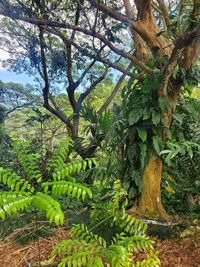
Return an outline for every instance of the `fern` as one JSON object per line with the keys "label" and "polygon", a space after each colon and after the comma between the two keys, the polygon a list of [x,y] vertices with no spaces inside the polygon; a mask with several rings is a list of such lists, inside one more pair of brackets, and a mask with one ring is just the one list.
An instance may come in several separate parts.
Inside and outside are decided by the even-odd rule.
{"label": "fern", "polygon": [[69,155],[70,148],[71,148],[73,144],[72,140],[68,137],[69,138],[64,138],[58,145],[55,149],[54,148],[53,154],[49,162],[48,167],[49,170],[54,169],[54,170],[58,169],[62,169],[65,165],[65,163],[68,153]]}
{"label": "fern", "polygon": [[22,166],[24,171],[27,176],[27,179],[30,181],[34,179],[35,180],[38,182],[41,182],[42,180],[42,176],[41,172],[38,167],[39,155],[31,153],[30,152],[28,149],[27,145],[23,142],[15,142],[14,149],[15,153],[17,156],[19,161]]}
{"label": "fern", "polygon": [[5,185],[12,191],[18,192],[19,191],[29,191],[33,192],[34,191],[34,187],[31,186],[26,180],[22,179],[21,178],[20,176],[13,172],[9,169],[5,169],[1,167],[0,168],[0,183],[1,183]]}
{"label": "fern", "polygon": [[[26,211],[28,208],[33,207],[40,211],[45,212],[46,216],[50,223],[54,222],[57,225],[64,223],[64,214],[58,201],[57,201],[52,197],[64,195],[84,201],[86,197],[92,198],[92,191],[85,186],[76,183],[73,178],[65,177],[67,181],[52,181],[50,176],[48,182],[43,182],[42,172],[40,170],[38,166],[39,157],[35,154],[30,153],[25,143],[20,143],[16,143],[15,148],[15,152],[23,168],[25,175],[26,173],[25,179],[22,179],[21,176],[9,169],[0,168],[0,183],[4,190],[0,194],[0,218],[5,219],[6,214],[12,214]],[[86,168],[87,166],[91,167],[95,159],[81,160],[73,162],[67,164],[63,163],[65,165],[65,173],[67,168],[69,169],[69,173],[74,173]],[[58,148],[55,153],[52,160],[55,165],[56,162],[55,158],[59,158],[62,149]],[[71,144],[71,140],[68,144],[68,149]],[[68,151],[64,150],[63,155]],[[57,164],[59,169],[61,165]],[[63,158],[62,156],[64,163],[64,155]]]}
{"label": "fern", "polygon": [[120,227],[127,233],[134,234],[132,233],[138,234],[142,234],[146,233],[147,228],[147,224],[146,224],[140,220],[125,212],[124,212],[122,217],[117,218],[120,223]]}
{"label": "fern", "polygon": [[[62,267],[69,266],[73,267],[77,266],[84,267],[89,266],[102,267],[106,266],[115,267],[148,267],[152,266],[156,267],[160,266],[160,262],[157,256],[157,252],[153,251],[153,246],[154,242],[144,235],[142,236],[126,236],[124,232],[116,236],[112,241],[110,245],[99,235],[95,234],[88,230],[87,226],[83,225],[74,225],[71,230],[72,240],[63,240],[55,246],[52,252],[52,257],[57,256],[60,258],[60,262],[57,267]],[[134,264],[133,259],[139,251],[148,251],[145,258],[142,262],[137,260]]]}
{"label": "fern", "polygon": [[11,213],[21,212],[25,210],[31,203],[32,201],[32,197],[28,195],[21,193],[23,194],[17,193],[13,193],[2,193],[0,196],[0,217],[3,219],[5,219],[6,212],[9,215],[13,214]]}
{"label": "fern", "polygon": [[77,199],[78,200],[82,199],[84,201],[87,194],[90,197],[88,198],[92,198],[92,193],[90,189],[84,186],[83,185],[68,181],[56,181],[54,182],[49,182],[43,183],[44,191],[46,194],[50,189],[52,194],[52,195],[57,196],[65,195],[70,196]]}
{"label": "fern", "polygon": [[59,203],[51,197],[43,193],[39,192],[37,192],[37,193],[34,197],[32,203],[33,201],[34,206],[38,208],[39,210],[44,211],[45,211],[47,219],[52,223],[53,221],[57,224],[55,225],[63,224],[64,220],[64,214]]}
{"label": "fern", "polygon": [[82,160],[84,159],[76,160],[75,161],[62,165],[62,169],[57,168],[55,172],[53,173],[53,177],[54,181],[58,180],[62,180],[71,175],[77,172],[80,172],[81,170],[86,171],[87,168],[91,169],[93,164],[95,164],[96,166],[97,163],[95,158],[89,158],[89,159]]}

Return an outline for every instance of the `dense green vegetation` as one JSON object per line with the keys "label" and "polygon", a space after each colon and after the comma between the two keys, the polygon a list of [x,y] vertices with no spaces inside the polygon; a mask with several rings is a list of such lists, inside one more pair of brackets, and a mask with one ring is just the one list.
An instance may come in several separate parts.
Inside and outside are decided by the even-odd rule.
{"label": "dense green vegetation", "polygon": [[111,1],[82,0],[78,1],[18,0],[0,0],[0,21],[2,38],[0,48],[9,52],[9,69],[17,73],[25,73],[33,77],[33,84],[25,84],[0,82],[0,219],[8,222],[14,218],[21,225],[19,213],[26,214],[35,220],[36,226],[38,220],[45,217],[52,227],[61,226],[68,219],[64,215],[71,214],[71,222],[76,211],[86,210],[87,217],[84,223],[70,225],[71,239],[63,240],[56,245],[52,252],[52,260],[60,267],[132,267],[158,267],[160,263],[154,240],[149,236],[147,223],[149,218],[156,224],[172,221],[176,224],[189,224],[200,219],[200,148],[199,37],[200,33],[199,22],[200,10],[198,0],[180,1]]}

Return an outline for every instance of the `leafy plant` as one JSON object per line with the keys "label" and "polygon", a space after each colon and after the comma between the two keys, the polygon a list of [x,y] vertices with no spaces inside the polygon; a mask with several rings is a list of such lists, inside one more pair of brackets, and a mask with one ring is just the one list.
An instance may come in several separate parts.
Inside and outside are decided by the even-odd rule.
{"label": "leafy plant", "polygon": [[[49,162],[49,166],[47,168],[48,176],[44,178],[43,171],[39,165],[40,156],[30,152],[26,144],[22,143],[17,143],[14,150],[17,156],[19,162],[23,169],[20,174],[8,169],[1,167],[0,170],[0,182],[3,188],[0,194],[0,217],[4,220],[6,214],[11,215],[9,214],[26,211],[31,206],[41,211],[45,212],[47,218],[50,222],[54,222],[58,225],[63,223],[64,219],[64,214],[58,201],[54,199],[54,196],[60,196],[65,195],[69,197],[75,198],[78,200],[85,200],[86,195],[90,198],[92,197],[92,193],[89,188],[76,182],[76,180],[69,175],[77,173],[86,168],[90,168],[95,161],[91,159],[81,160],[74,162],[70,162],[66,163],[66,156],[69,152],[69,144],[73,144],[69,140],[65,140],[66,144],[61,142],[62,146],[58,146],[52,156],[52,160]],[[63,150],[63,145],[67,148]],[[62,172],[62,167],[66,171]],[[61,171],[63,175],[59,175]]]}
{"label": "leafy plant", "polygon": [[200,132],[200,120],[199,122],[200,114],[200,108],[199,101],[191,98],[184,97],[181,100],[174,115],[174,122],[172,128],[173,138],[168,143],[167,149],[161,152],[166,163],[163,182],[163,197],[166,207],[172,212],[182,212],[186,213],[196,209],[196,214],[198,214],[198,205],[194,205],[190,202],[189,198],[198,196],[200,187],[200,170],[199,166],[200,156],[200,138],[199,140]]}
{"label": "leafy plant", "polygon": [[[59,267],[72,266],[78,266],[82,267],[87,266],[87,267],[92,266],[98,267],[99,266],[127,267],[132,266],[160,266],[160,262],[157,255],[157,251],[155,251],[153,246],[155,242],[146,235],[147,225],[138,219],[126,213],[127,197],[126,191],[121,186],[121,181],[116,180],[113,186],[113,190],[110,196],[110,200],[105,201],[110,203],[106,205],[107,211],[106,218],[121,228],[120,232],[113,235],[111,241],[107,241],[101,236],[92,232],[96,226],[89,230],[86,225],[74,225],[71,230],[72,239],[68,240],[63,240],[56,245],[52,253],[52,256],[58,256],[60,261],[58,265]],[[142,260],[137,259],[137,255],[142,252],[146,253]],[[101,221],[96,225],[98,225],[105,221],[104,216]],[[103,205],[101,205],[100,213],[103,209]],[[94,211],[91,216],[95,216]]]}

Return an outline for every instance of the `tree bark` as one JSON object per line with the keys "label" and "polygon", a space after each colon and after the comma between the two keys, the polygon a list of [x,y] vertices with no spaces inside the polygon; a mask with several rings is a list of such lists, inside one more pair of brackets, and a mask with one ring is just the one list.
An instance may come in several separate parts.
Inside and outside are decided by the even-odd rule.
{"label": "tree bark", "polygon": [[161,186],[162,178],[163,164],[162,159],[158,156],[154,156],[150,153],[149,158],[147,164],[145,167],[142,178],[143,183],[142,192],[140,197],[138,206],[138,210],[140,214],[148,217],[150,216],[154,216],[159,217],[163,219],[168,219],[169,217],[166,212],[162,204],[161,197]]}

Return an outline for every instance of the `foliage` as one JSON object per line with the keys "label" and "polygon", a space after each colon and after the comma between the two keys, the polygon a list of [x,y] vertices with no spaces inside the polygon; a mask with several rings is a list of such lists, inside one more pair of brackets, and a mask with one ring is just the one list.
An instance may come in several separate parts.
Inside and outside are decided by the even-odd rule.
{"label": "foliage", "polygon": [[173,137],[168,144],[168,150],[165,151],[164,158],[166,163],[164,176],[163,189],[163,195],[166,207],[172,212],[178,211],[185,212],[194,210],[198,211],[198,201],[196,204],[191,202],[190,198],[194,197],[194,199],[199,195],[200,177],[199,175],[200,171],[199,167],[200,153],[200,138],[199,140],[200,133],[199,122],[200,114],[200,107],[199,100],[188,98],[182,98],[178,106],[174,115],[174,121],[172,129],[173,133]]}
{"label": "foliage", "polygon": [[25,107],[20,110],[15,110],[8,115],[5,121],[5,127],[10,136],[14,139],[23,139],[27,141],[31,146],[33,150],[37,150],[43,148],[44,148],[52,152],[53,148],[59,141],[61,139],[66,135],[66,130],[64,126],[56,117],[52,115],[43,108],[41,107],[36,108],[36,107],[30,108],[32,107]]}
{"label": "foliage", "polygon": [[[146,235],[147,225],[134,217],[126,213],[125,209],[127,204],[126,191],[122,189],[120,180],[116,180],[113,186],[113,190],[110,196],[109,205],[106,205],[107,211],[107,217],[121,228],[120,232],[113,236],[111,242],[109,242],[99,235],[92,232],[93,227],[90,231],[86,225],[74,225],[71,230],[72,239],[68,240],[63,240],[56,245],[51,256],[58,255],[60,260],[59,267],[70,266],[114,266],[112,267],[121,266],[150,266],[160,266],[159,260],[153,246],[154,242]],[[137,260],[136,255],[142,252],[145,252],[146,257],[142,260]],[[101,217],[102,221],[100,221],[98,225],[104,221],[105,219]],[[100,212],[104,209],[102,204]],[[94,211],[91,216],[95,216]]]}
{"label": "foliage", "polygon": [[[64,214],[58,201],[53,198],[53,196],[60,196],[65,195],[73,198],[85,200],[85,196],[93,197],[90,189],[80,184],[66,172],[61,178],[56,180],[55,177],[59,177],[56,163],[58,159],[63,162],[62,163],[63,168],[68,168],[71,170],[70,174],[76,174],[82,169],[73,162],[71,163],[65,163],[66,155],[69,151],[69,144],[73,144],[69,140],[65,140],[60,147],[60,152],[58,147],[52,157],[53,167],[50,163],[48,170],[48,175],[46,178],[43,174],[44,170],[42,170],[39,164],[40,156],[29,151],[27,145],[22,142],[20,143],[16,143],[14,151],[23,170],[19,174],[10,169],[0,168],[0,182],[3,188],[0,194],[0,217],[4,220],[6,214],[10,215],[11,214],[25,211],[31,206],[41,211],[45,212],[46,216],[50,223],[54,222],[58,225],[63,223],[64,219]],[[78,160],[81,164],[90,168],[92,160]],[[67,148],[63,151],[62,146],[65,146],[65,141]],[[59,158],[62,153],[63,158]],[[55,180],[51,180],[53,176]],[[60,167],[59,163],[57,167]]]}
{"label": "foliage", "polygon": [[0,106],[0,161],[3,166],[7,166],[12,160],[11,141],[11,139],[6,130],[5,127],[4,121],[6,117],[6,110],[5,106],[1,105]]}
{"label": "foliage", "polygon": [[[151,154],[159,155],[164,146],[163,142],[160,136],[160,134],[163,129],[161,122],[161,118],[160,111],[168,108],[169,103],[157,95],[157,89],[162,76],[157,75],[153,78],[147,75],[143,83],[136,80],[130,79],[127,86],[125,86],[122,92],[122,102],[121,106],[115,105],[113,108],[113,114],[109,122],[108,130],[106,134],[104,150],[111,155],[111,160],[114,170],[114,175],[122,180],[124,188],[128,191],[129,200],[135,200],[141,192],[142,188],[142,183],[141,179],[144,168],[148,159],[148,155],[151,150]],[[113,174],[112,169],[111,172]]]}

